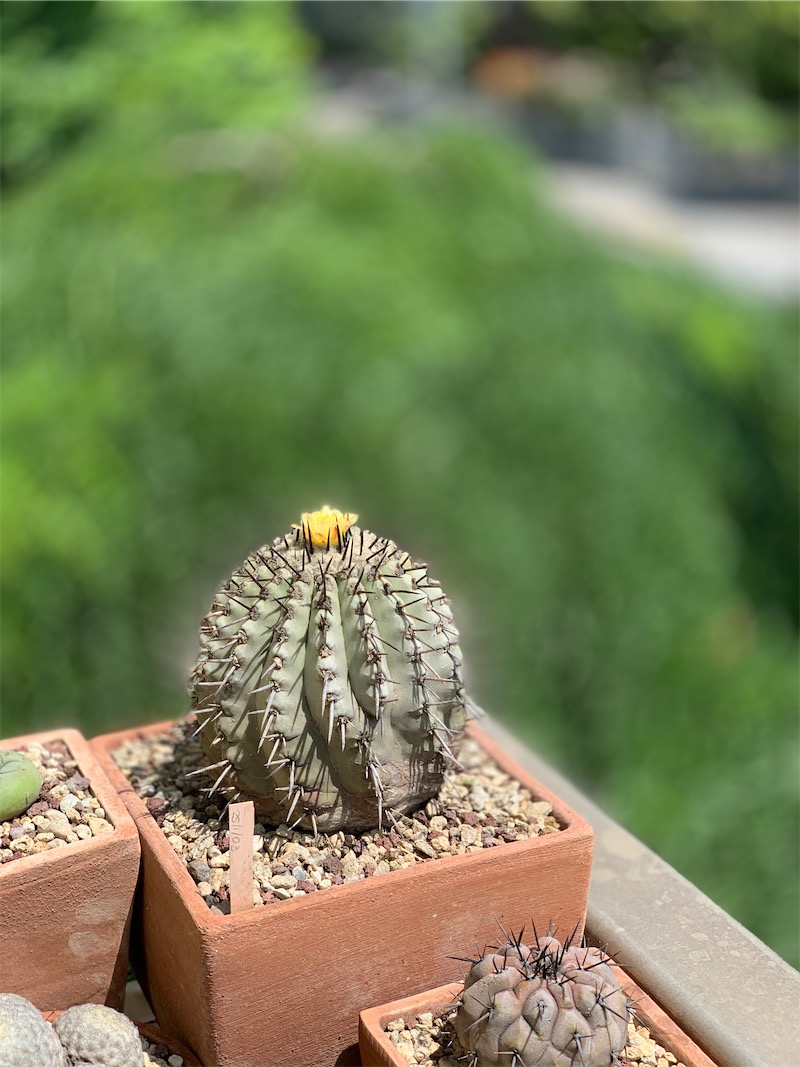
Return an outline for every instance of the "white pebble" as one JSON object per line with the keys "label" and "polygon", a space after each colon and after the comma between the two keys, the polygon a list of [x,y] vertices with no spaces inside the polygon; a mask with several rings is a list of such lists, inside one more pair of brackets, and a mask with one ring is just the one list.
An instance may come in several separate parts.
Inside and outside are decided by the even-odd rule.
{"label": "white pebble", "polygon": [[108,821],[101,817],[89,817],[87,821],[92,833],[96,836],[113,832],[113,827]]}

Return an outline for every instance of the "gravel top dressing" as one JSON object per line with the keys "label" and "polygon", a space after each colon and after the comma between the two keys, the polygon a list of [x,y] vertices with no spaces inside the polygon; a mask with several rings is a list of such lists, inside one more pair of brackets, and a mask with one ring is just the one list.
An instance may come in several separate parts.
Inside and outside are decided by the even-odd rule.
{"label": "gravel top dressing", "polygon": [[183,1067],[184,1061],[182,1056],[171,1053],[166,1045],[155,1044],[140,1034],[143,1052],[143,1067]]}
{"label": "gravel top dressing", "polygon": [[[384,829],[358,833],[311,834],[282,825],[274,829],[256,823],[253,844],[255,854],[253,896],[255,905],[264,905],[447,856],[468,853],[561,830],[548,802],[534,799],[530,792],[504,771],[474,741],[467,739],[458,753],[463,770],[448,771],[440,795],[414,814],[388,820]],[[207,797],[208,783],[186,775],[205,764],[199,741],[190,737],[195,725],[181,722],[163,734],[128,741],[111,755],[132,784],[192,876],[199,892],[213,912],[229,913],[229,842],[224,797]]]}
{"label": "gravel top dressing", "polygon": [[25,812],[11,820],[0,822],[0,863],[5,864],[33,854],[58,848],[112,832],[114,827],[105,817],[105,811],[91,791],[89,780],[80,774],[77,763],[63,742],[56,741],[32,742],[15,750],[21,752],[34,762],[42,774],[43,784],[37,799]]}
{"label": "gravel top dressing", "polygon": [[[408,1022],[401,1018],[387,1024],[386,1032],[400,1054],[414,1067],[463,1067],[470,1054],[465,1053],[453,1029],[451,1020],[457,1009],[451,1008],[437,1014],[423,1013]],[[633,1065],[637,1067],[684,1067],[673,1054],[667,1051],[652,1038],[647,1028],[632,1021],[628,1025],[628,1041],[621,1055],[620,1066]]]}

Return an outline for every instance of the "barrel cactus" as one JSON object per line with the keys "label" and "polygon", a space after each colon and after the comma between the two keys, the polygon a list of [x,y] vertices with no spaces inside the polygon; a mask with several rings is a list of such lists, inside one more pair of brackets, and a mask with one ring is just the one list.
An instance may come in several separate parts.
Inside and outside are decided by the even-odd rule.
{"label": "barrel cactus", "polygon": [[472,1058],[465,1061],[469,1067],[609,1067],[616,1062],[627,1041],[629,1001],[612,972],[609,958],[597,948],[561,943],[553,936],[536,938],[533,947],[523,944],[521,934],[472,963],[454,1022],[456,1036]]}
{"label": "barrel cactus", "polygon": [[66,1055],[69,1067],[141,1067],[143,1061],[142,1046],[137,1028],[126,1016],[105,1005],[87,1003],[68,1008],[52,1025]]}
{"label": "barrel cactus", "polygon": [[37,798],[42,785],[42,777],[35,764],[23,754],[13,751],[1,750],[0,755],[0,821],[10,820],[25,811]]}
{"label": "barrel cactus", "polygon": [[302,516],[301,525],[254,552],[221,588],[201,626],[201,651],[190,685],[212,792],[254,801],[259,817],[272,824],[289,823],[314,831],[363,830],[381,825],[386,814],[405,812],[433,797],[440,788],[448,761],[455,761],[466,718],[458,636],[446,598],[427,570],[391,541],[354,526],[357,516],[327,509]]}
{"label": "barrel cactus", "polygon": [[67,1059],[57,1036],[36,1007],[28,1000],[17,994],[0,994],[0,1067],[68,1067]]}

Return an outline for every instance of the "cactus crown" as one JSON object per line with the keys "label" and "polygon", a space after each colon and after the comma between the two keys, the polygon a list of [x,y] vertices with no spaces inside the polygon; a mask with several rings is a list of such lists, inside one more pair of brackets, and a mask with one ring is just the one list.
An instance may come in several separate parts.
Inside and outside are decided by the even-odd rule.
{"label": "cactus crown", "polygon": [[272,823],[291,822],[314,831],[361,830],[381,825],[385,813],[401,813],[433,797],[442,783],[446,760],[454,760],[466,717],[458,637],[445,596],[423,566],[389,540],[354,526],[357,516],[325,508],[302,516],[301,525],[254,552],[221,588],[201,627],[201,652],[192,677],[191,692],[207,766],[214,779],[209,791],[254,799],[260,818]]}
{"label": "cactus crown", "polygon": [[534,946],[522,943],[523,931],[472,962],[454,1024],[457,1037],[469,1054],[466,1067],[612,1067],[626,1043],[630,1002],[612,972],[609,958],[597,948],[573,944],[570,938],[562,944],[550,934],[540,939],[534,929]]}

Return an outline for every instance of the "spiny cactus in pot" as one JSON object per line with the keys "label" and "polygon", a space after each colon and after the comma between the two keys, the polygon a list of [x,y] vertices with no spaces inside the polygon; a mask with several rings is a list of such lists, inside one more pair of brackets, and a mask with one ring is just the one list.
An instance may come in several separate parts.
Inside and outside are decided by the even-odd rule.
{"label": "spiny cactus in pot", "polygon": [[454,1023],[455,1034],[469,1054],[466,1067],[612,1067],[626,1044],[630,1011],[629,999],[614,976],[609,958],[599,949],[564,941],[563,946],[552,934],[539,938],[534,931],[534,942],[530,947],[522,942],[523,932],[471,962]]}
{"label": "spiny cactus in pot", "polygon": [[326,509],[303,515],[301,525],[254,552],[221,588],[201,626],[201,652],[191,680],[191,692],[207,766],[196,771],[214,777],[208,792],[254,801],[260,818],[275,825],[284,822],[316,832],[355,831],[381,826],[384,817],[422,805],[439,791],[448,761],[455,761],[467,716],[458,637],[445,595],[426,569],[388,539],[355,526],[356,515]]}

